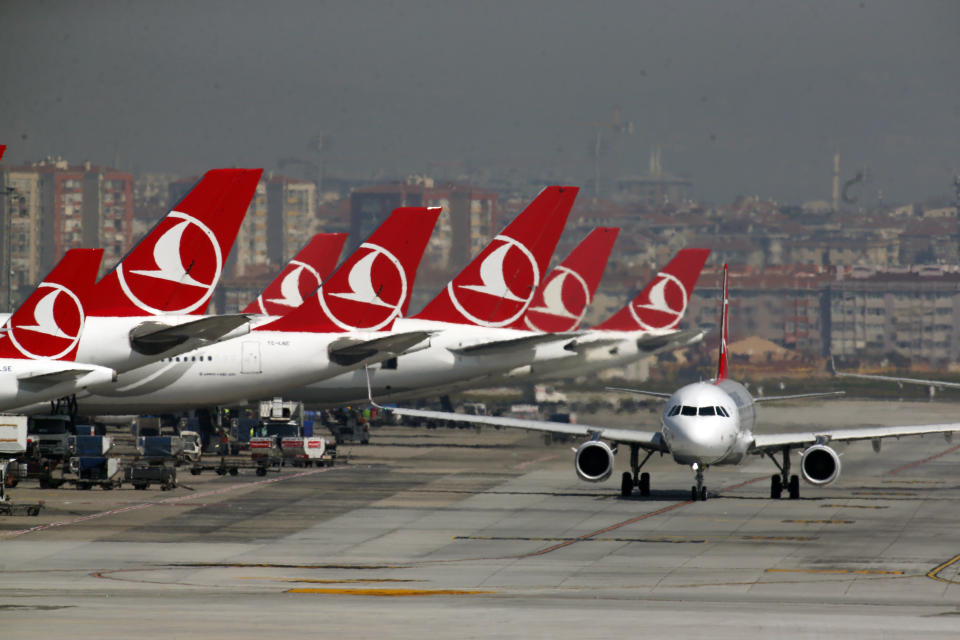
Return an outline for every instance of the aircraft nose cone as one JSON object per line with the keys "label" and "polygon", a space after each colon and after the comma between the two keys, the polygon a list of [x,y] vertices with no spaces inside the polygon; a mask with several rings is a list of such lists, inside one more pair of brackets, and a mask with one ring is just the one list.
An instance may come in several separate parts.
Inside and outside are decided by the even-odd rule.
{"label": "aircraft nose cone", "polygon": [[709,421],[695,417],[686,417],[678,416],[666,422],[665,434],[671,451],[678,460],[699,462],[709,464],[722,457],[731,446],[725,437],[725,429],[715,417]]}

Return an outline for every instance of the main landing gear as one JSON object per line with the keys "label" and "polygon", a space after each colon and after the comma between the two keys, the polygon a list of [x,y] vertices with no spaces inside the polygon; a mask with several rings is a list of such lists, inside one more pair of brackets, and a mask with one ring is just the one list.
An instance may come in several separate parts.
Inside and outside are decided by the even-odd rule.
{"label": "main landing gear", "polygon": [[698,463],[693,463],[692,468],[696,474],[696,485],[691,487],[691,501],[706,501],[708,498],[707,488],[704,484],[704,466],[702,466]]}
{"label": "main landing gear", "polygon": [[790,475],[790,447],[783,447],[781,451],[782,455],[782,463],[778,462],[773,453],[765,452],[768,457],[773,461],[780,471],[780,474],[775,474],[771,476],[771,499],[780,499],[782,495],[783,490],[787,488],[790,499],[799,499],[799,476],[795,474]]}
{"label": "main landing gear", "polygon": [[635,486],[642,497],[648,497],[650,494],[650,474],[646,472],[640,473],[642,467],[653,454],[653,450],[649,451],[643,460],[639,462],[639,445],[630,444],[630,461],[631,471],[624,471],[622,475],[621,486],[621,497],[630,497]]}

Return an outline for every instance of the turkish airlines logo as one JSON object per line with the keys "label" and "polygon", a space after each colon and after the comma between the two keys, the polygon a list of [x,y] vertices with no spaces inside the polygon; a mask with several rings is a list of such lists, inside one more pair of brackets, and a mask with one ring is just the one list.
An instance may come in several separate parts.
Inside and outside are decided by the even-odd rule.
{"label": "turkish airlines logo", "polygon": [[509,236],[497,235],[493,241],[502,243],[491,251],[481,263],[475,278],[479,280],[479,284],[456,285],[448,283],[447,290],[453,305],[464,317],[477,325],[487,327],[502,327],[513,323],[524,314],[532,301],[540,280],[540,274],[536,259],[526,246]]}
{"label": "turkish airlines logo", "polygon": [[[34,296],[36,300],[32,310],[27,306],[21,307],[15,317],[11,317],[6,327],[6,334],[16,349],[30,359],[58,359],[67,355],[77,346],[83,329],[85,318],[82,305],[78,297],[70,290],[59,284],[43,282],[37,288],[38,293],[44,289],[51,289],[47,294]],[[25,324],[20,318],[31,318]]]}
{"label": "turkish airlines logo", "polygon": [[364,243],[357,249],[369,251],[353,264],[347,277],[348,291],[329,291],[329,285],[323,287],[318,297],[322,308],[334,324],[345,330],[379,330],[401,315],[408,291],[407,277],[402,264],[393,253],[382,247],[371,243]]}
{"label": "turkish airlines logo", "polygon": [[[189,313],[199,308],[210,298],[222,272],[223,260],[219,243],[213,232],[203,223],[193,216],[172,210],[156,230],[165,228],[156,242],[150,255],[146,256],[146,252],[136,252],[123,260],[117,269],[120,286],[131,302],[148,313],[155,315]],[[178,288],[176,299],[187,303],[177,308],[168,308],[172,284]],[[172,283],[166,286],[158,286],[158,281]]]}
{"label": "turkish airlines logo", "polygon": [[566,267],[558,266],[543,287],[540,306],[531,306],[524,317],[524,322],[530,330],[548,332],[569,331],[578,328],[590,303],[590,294],[588,285],[580,274]]}
{"label": "turkish airlines logo", "polygon": [[688,301],[688,294],[684,286],[678,278],[672,274],[660,272],[649,290],[646,303],[631,304],[629,308],[631,314],[641,328],[649,330],[674,328],[678,325],[684,314]]}
{"label": "turkish airlines logo", "polygon": [[[296,308],[302,305],[306,295],[315,290],[321,285],[321,278],[319,272],[309,264],[293,259],[288,265],[288,271],[283,277],[279,285],[280,297],[268,298],[264,299],[262,295],[258,297],[258,304],[262,313],[270,315],[281,315],[292,308]],[[308,273],[310,277],[303,278],[304,273]]]}

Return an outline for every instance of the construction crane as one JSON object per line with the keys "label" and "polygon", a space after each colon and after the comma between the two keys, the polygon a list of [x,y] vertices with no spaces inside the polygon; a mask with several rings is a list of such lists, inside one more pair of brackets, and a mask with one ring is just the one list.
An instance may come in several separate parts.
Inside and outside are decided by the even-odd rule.
{"label": "construction crane", "polygon": [[[614,163],[616,159],[616,146],[623,135],[630,135],[634,133],[634,123],[630,121],[622,121],[621,116],[621,107],[615,107],[612,122],[596,122],[584,123],[594,129],[594,137],[592,153],[593,157],[594,181],[594,196],[599,198],[601,182],[600,178],[601,168],[600,169],[601,158],[607,150],[607,145],[613,149]],[[604,136],[605,131],[610,139],[609,143],[605,143]]]}

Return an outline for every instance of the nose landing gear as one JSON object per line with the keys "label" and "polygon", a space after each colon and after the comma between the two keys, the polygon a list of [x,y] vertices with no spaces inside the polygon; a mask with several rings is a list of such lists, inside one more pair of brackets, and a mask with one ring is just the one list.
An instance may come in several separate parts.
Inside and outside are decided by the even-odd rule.
{"label": "nose landing gear", "polygon": [[692,469],[696,474],[696,485],[691,487],[691,501],[706,501],[708,498],[707,488],[704,484],[704,466],[702,466],[698,463],[692,463]]}

